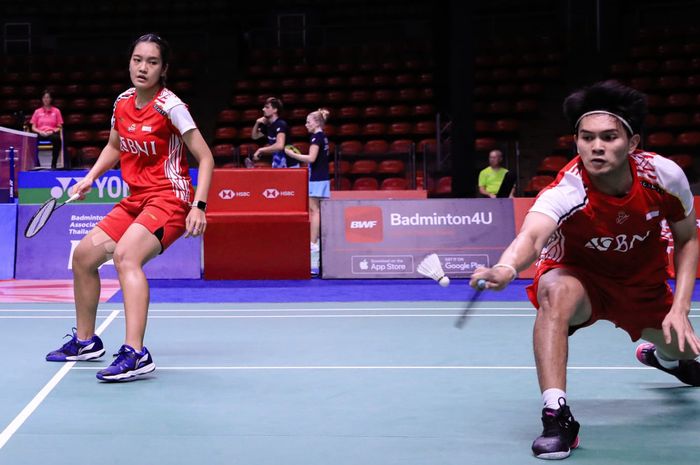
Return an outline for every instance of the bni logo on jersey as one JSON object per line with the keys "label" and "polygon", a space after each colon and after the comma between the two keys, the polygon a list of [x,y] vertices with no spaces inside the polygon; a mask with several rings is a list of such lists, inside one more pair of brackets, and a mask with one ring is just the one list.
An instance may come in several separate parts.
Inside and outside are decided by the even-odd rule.
{"label": "bni logo on jersey", "polygon": [[345,222],[345,237],[347,242],[381,242],[383,239],[383,224],[382,209],[379,207],[369,206],[367,207],[361,206],[359,207],[347,207],[344,212]]}

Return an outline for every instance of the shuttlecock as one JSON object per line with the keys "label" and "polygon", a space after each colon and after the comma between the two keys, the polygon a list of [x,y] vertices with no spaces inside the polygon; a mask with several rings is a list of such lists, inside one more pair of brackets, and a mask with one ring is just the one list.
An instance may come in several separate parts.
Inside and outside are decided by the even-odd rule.
{"label": "shuttlecock", "polygon": [[448,286],[450,282],[449,278],[445,274],[442,268],[440,260],[437,254],[433,253],[425,257],[419,264],[417,268],[418,273],[434,280],[444,287]]}

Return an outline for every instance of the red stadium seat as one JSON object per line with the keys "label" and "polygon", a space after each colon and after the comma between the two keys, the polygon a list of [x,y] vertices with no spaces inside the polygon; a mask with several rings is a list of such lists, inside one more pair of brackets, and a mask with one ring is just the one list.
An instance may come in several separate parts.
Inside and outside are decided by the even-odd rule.
{"label": "red stadium seat", "polygon": [[359,135],[361,131],[359,124],[355,123],[340,124],[338,131],[338,135],[341,136],[355,137]]}
{"label": "red stadium seat", "polygon": [[81,125],[85,123],[85,115],[81,113],[70,113],[65,116],[64,120],[66,125],[70,127],[73,127]]}
{"label": "red stadium seat", "polygon": [[326,136],[335,136],[337,131],[335,126],[330,124],[326,124],[324,127],[324,132]]}
{"label": "red stadium seat", "polygon": [[85,146],[80,150],[81,158],[84,160],[94,160],[98,158],[101,152],[102,148],[95,146]]}
{"label": "red stadium seat", "polygon": [[673,107],[686,107],[690,106],[694,104],[694,98],[690,94],[680,93],[676,93],[668,96],[666,100],[667,105]]}
{"label": "red stadium seat", "polygon": [[399,90],[398,95],[398,100],[405,101],[413,101],[418,99],[418,92],[416,89],[412,88],[403,88]]}
{"label": "red stadium seat", "polygon": [[349,100],[353,102],[365,102],[369,100],[370,98],[370,94],[368,91],[364,90],[355,90],[350,93]]}
{"label": "red stadium seat", "polygon": [[381,106],[369,106],[363,109],[363,116],[366,118],[380,118],[384,116],[386,111],[385,107]]}
{"label": "red stadium seat", "polygon": [[684,171],[692,169],[693,163],[693,159],[691,155],[685,154],[677,154],[667,157],[673,161],[681,167]]}
{"label": "red stadium seat", "polygon": [[656,148],[661,147],[665,147],[673,145],[675,141],[675,138],[673,134],[669,132],[655,132],[647,135],[646,142],[647,145]]}
{"label": "red stadium seat", "polygon": [[388,174],[403,174],[405,170],[405,163],[400,160],[391,159],[389,160],[384,160],[380,162],[377,168],[377,173]]}
{"label": "red stadium seat", "polygon": [[256,103],[254,100],[252,95],[248,94],[238,94],[233,96],[232,103],[235,106],[251,106]]}
{"label": "red stadium seat", "polygon": [[382,136],[386,134],[386,125],[382,123],[369,123],[364,126],[362,131],[364,135],[369,135],[371,136],[378,135]]}
{"label": "red stadium seat", "polygon": [[568,163],[568,159],[562,156],[558,156],[546,156],[540,163],[537,172],[541,174],[556,174]]}
{"label": "red stadium seat", "polygon": [[215,140],[226,140],[235,139],[238,133],[235,127],[221,127],[216,129],[215,134]]}
{"label": "red stadium seat", "polygon": [[383,180],[380,186],[380,190],[404,190],[408,189],[408,181],[404,178],[395,177],[391,177]]}
{"label": "red stadium seat", "polygon": [[681,89],[685,83],[685,79],[680,76],[674,75],[669,76],[660,76],[657,83],[659,88],[665,91]]}
{"label": "red stadium seat", "polygon": [[363,146],[364,153],[368,154],[372,154],[379,155],[387,153],[389,150],[389,145],[387,141],[383,140],[370,140]]}
{"label": "red stadium seat", "polygon": [[399,139],[392,142],[389,147],[389,152],[394,153],[409,154],[413,145],[413,141],[408,139]]}
{"label": "red stadium seat", "polygon": [[387,134],[394,136],[404,136],[412,133],[413,128],[411,123],[404,122],[390,123]]}
{"label": "red stadium seat", "polygon": [[242,157],[247,157],[252,156],[259,147],[257,144],[252,143],[248,143],[246,144],[241,144],[238,149],[239,151],[239,155]]}
{"label": "red stadium seat", "polygon": [[686,113],[675,112],[663,115],[661,119],[661,125],[668,127],[681,127],[686,126],[690,124],[690,116]]}
{"label": "red stadium seat", "polygon": [[518,131],[519,127],[519,122],[514,119],[501,119],[496,121],[495,125],[495,129],[500,132],[505,132],[510,133]]}
{"label": "red stadium seat", "polygon": [[492,131],[494,127],[494,123],[492,121],[479,119],[475,121],[475,130],[477,133],[490,132]]}
{"label": "red stadium seat", "polygon": [[391,76],[385,75],[376,75],[371,78],[371,80],[372,84],[376,86],[389,86],[393,85],[394,81],[394,80]]}
{"label": "red stadium seat", "polygon": [[296,107],[289,112],[289,115],[290,119],[297,120],[301,120],[305,121],[310,111],[308,108],[302,107]]}
{"label": "red stadium seat", "polygon": [[218,118],[218,122],[229,123],[234,123],[240,120],[240,112],[236,110],[230,109],[226,109],[219,112]]}
{"label": "red stadium seat", "polygon": [[350,173],[355,174],[371,174],[376,172],[378,166],[376,160],[371,160],[361,159],[363,160],[358,160],[353,163],[351,168]]}
{"label": "red stadium seat", "polygon": [[88,110],[90,107],[90,102],[88,99],[84,98],[78,98],[74,100],[70,103],[70,108],[77,110],[82,111]]}
{"label": "red stadium seat", "polygon": [[106,143],[108,141],[111,134],[111,130],[109,129],[104,129],[96,132],[95,139],[95,140]]}
{"label": "red stadium seat", "polygon": [[321,78],[312,76],[311,77],[307,77],[302,80],[303,86],[304,87],[310,89],[317,89],[321,87],[323,82]]}
{"label": "red stadium seat", "polygon": [[410,114],[410,110],[408,106],[404,105],[391,105],[388,110],[388,116],[395,118],[404,118]]}
{"label": "red stadium seat", "polygon": [[281,80],[280,84],[281,88],[286,89],[295,89],[301,87],[301,83],[299,79],[293,78],[286,78]]}
{"label": "red stadium seat", "polygon": [[395,77],[396,84],[398,84],[402,86],[407,86],[411,85],[415,83],[415,79],[414,75],[410,74],[401,74]]}
{"label": "red stadium seat", "polygon": [[79,130],[81,131],[75,131],[70,134],[69,135],[68,139],[73,142],[89,142],[94,140],[94,134],[90,131]]}
{"label": "red stadium seat", "polygon": [[298,125],[296,126],[292,126],[290,129],[290,136],[294,138],[303,138],[307,136],[308,132],[305,126]]}
{"label": "red stadium seat", "polygon": [[690,131],[688,132],[683,132],[678,135],[676,141],[677,145],[684,147],[696,147],[700,146],[700,131]]}
{"label": "red stadium seat", "polygon": [[308,142],[303,141],[299,142],[295,142],[293,145],[303,154],[307,154],[309,153],[310,143]]}
{"label": "red stadium seat", "polygon": [[352,186],[352,190],[378,190],[379,186],[378,179],[371,177],[362,177],[356,179]]}
{"label": "red stadium seat", "polygon": [[359,108],[354,106],[349,106],[345,107],[341,107],[338,112],[338,118],[352,119],[359,118],[361,113]]}
{"label": "red stadium seat", "polygon": [[355,155],[363,153],[363,145],[360,141],[354,140],[349,141],[341,142],[339,150],[343,156],[348,155]]}
{"label": "red stadium seat", "polygon": [[426,135],[436,134],[436,124],[432,121],[421,121],[416,123],[413,130],[415,134]]}
{"label": "red stadium seat", "polygon": [[322,103],[324,99],[322,94],[318,92],[308,92],[304,94],[303,93],[302,100],[305,104],[314,105],[318,105]]}
{"label": "red stadium seat", "polygon": [[243,111],[242,115],[242,119],[243,121],[252,123],[253,122],[257,119],[262,116],[262,114],[261,110],[257,109],[247,109]]}
{"label": "red stadium seat", "polygon": [[240,80],[236,82],[235,81],[234,88],[236,91],[249,91],[253,89],[254,88],[253,83],[253,81],[249,80]]}
{"label": "red stadium seat", "polygon": [[437,143],[436,139],[423,139],[418,142],[416,149],[419,153],[428,152],[434,152],[437,148]]}
{"label": "red stadium seat", "polygon": [[[343,160],[341,160],[338,165],[338,171],[340,174],[344,174],[349,173],[351,169],[351,165],[349,161]],[[329,172],[330,174],[334,174],[336,172],[334,160],[329,163]]]}
{"label": "red stadium seat", "polygon": [[574,138],[573,134],[567,134],[559,137],[557,139],[555,146],[557,149],[569,151],[575,149],[575,145]]}
{"label": "red stadium seat", "polygon": [[331,91],[326,94],[326,99],[329,103],[336,104],[346,101],[347,98],[345,92],[339,91]]}
{"label": "red stadium seat", "polygon": [[270,79],[262,79],[258,81],[258,89],[263,90],[268,90],[273,89],[278,87],[278,83],[276,80]]}
{"label": "red stadium seat", "polygon": [[433,105],[429,104],[419,104],[414,106],[412,112],[414,116],[433,116],[435,113],[435,109]]}
{"label": "red stadium seat", "polygon": [[345,78],[344,78],[340,76],[331,76],[327,78],[325,82],[326,86],[330,88],[334,88],[341,87],[345,85]]}
{"label": "red stadium seat", "polygon": [[234,153],[234,146],[231,144],[218,144],[213,146],[212,154],[216,158],[225,158],[232,157]]}
{"label": "red stadium seat", "polygon": [[545,175],[534,175],[529,181],[525,189],[525,193],[529,195],[534,195],[546,187],[553,182],[555,178],[553,176]]}
{"label": "red stadium seat", "polygon": [[[340,179],[340,186],[339,190],[343,190],[347,191],[352,189],[352,184],[350,180],[348,178],[341,176]],[[336,190],[336,184],[334,180],[331,180],[330,186],[332,190]]]}
{"label": "red stadium seat", "polygon": [[292,105],[298,102],[300,98],[299,94],[293,93],[282,93],[280,97],[283,102],[286,106]]}
{"label": "red stadium seat", "polygon": [[373,92],[372,97],[373,100],[379,102],[385,102],[390,101],[394,99],[394,91],[387,89],[380,89]]}
{"label": "red stadium seat", "polygon": [[355,76],[350,76],[348,79],[348,84],[352,87],[364,87],[368,85],[369,83],[369,78],[363,75],[353,75]]}
{"label": "red stadium seat", "polygon": [[252,136],[252,127],[248,126],[244,127],[239,130],[238,138],[241,139],[250,139]]}
{"label": "red stadium seat", "polygon": [[487,109],[488,113],[503,114],[507,114],[511,113],[513,109],[510,101],[504,100],[494,101],[488,104]]}
{"label": "red stadium seat", "polygon": [[497,140],[493,138],[487,137],[481,137],[475,139],[475,149],[478,151],[484,151],[491,150],[497,147]]}
{"label": "red stadium seat", "polygon": [[440,195],[446,195],[451,194],[452,190],[452,176],[444,176],[439,179],[435,187],[435,194]]}
{"label": "red stadium seat", "polygon": [[538,103],[534,100],[520,100],[515,103],[515,107],[514,111],[517,113],[532,113],[537,112],[538,108]]}

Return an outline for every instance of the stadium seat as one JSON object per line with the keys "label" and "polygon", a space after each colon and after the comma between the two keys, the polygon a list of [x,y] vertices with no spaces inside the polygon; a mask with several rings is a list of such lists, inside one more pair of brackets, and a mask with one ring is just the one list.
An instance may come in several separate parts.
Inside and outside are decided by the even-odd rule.
{"label": "stadium seat", "polygon": [[391,177],[383,180],[380,186],[380,190],[404,190],[408,189],[408,181],[404,178],[395,177]]}
{"label": "stadium seat", "polygon": [[574,138],[573,134],[567,134],[558,137],[555,145],[556,149],[570,151],[575,150],[575,145]]}
{"label": "stadium seat", "polygon": [[92,131],[80,130],[79,131],[75,131],[69,134],[68,140],[72,142],[89,142],[94,140],[94,135]]}
{"label": "stadium seat", "polygon": [[375,160],[363,159],[354,162],[351,167],[350,173],[355,174],[371,174],[376,172],[378,164]]}
{"label": "stadium seat", "polygon": [[305,121],[307,116],[311,112],[308,108],[302,107],[296,107],[289,112],[289,115],[290,119],[299,120],[301,120]]}
{"label": "stadium seat", "polygon": [[673,161],[681,167],[684,171],[691,170],[693,166],[693,159],[691,155],[685,154],[677,154],[667,157]]}
{"label": "stadium seat", "polygon": [[338,117],[346,119],[354,119],[359,118],[361,113],[359,108],[354,106],[348,106],[344,107],[341,107],[338,112]]}
{"label": "stadium seat", "polygon": [[413,74],[401,74],[397,76],[396,76],[395,80],[396,84],[403,86],[409,86],[415,83],[415,78]]}
{"label": "stadium seat", "polygon": [[398,118],[398,119],[406,117],[410,114],[410,108],[405,105],[391,105],[388,110],[388,116],[394,118]]}
{"label": "stadium seat", "polygon": [[355,76],[350,76],[348,79],[348,84],[352,87],[364,87],[368,85],[369,85],[369,78],[363,75],[353,75]]}
{"label": "stadium seat", "polygon": [[353,102],[365,102],[369,100],[370,100],[370,94],[368,91],[364,90],[355,90],[350,93],[349,100]]}
{"label": "stadium seat", "polygon": [[682,93],[675,93],[669,95],[666,100],[666,104],[671,107],[686,107],[690,106],[694,104],[694,98],[690,94]]}
{"label": "stadium seat", "polygon": [[525,194],[529,196],[534,196],[544,188],[556,179],[552,176],[546,175],[534,175],[529,181],[526,186],[524,190]]}
{"label": "stadium seat", "polygon": [[295,142],[293,145],[303,154],[307,154],[309,153],[310,143],[308,142],[303,141],[299,142]]}
{"label": "stadium seat", "polygon": [[[351,190],[352,188],[352,184],[350,180],[346,177],[342,176],[339,178],[340,182],[340,186],[339,190],[345,190],[343,191]],[[335,180],[332,179],[330,184],[331,190],[336,190],[336,185]]]}
{"label": "stadium seat", "polygon": [[340,125],[338,131],[339,136],[351,137],[355,137],[359,135],[361,131],[359,124],[355,123],[346,123]]}
{"label": "stadium seat", "polygon": [[302,95],[302,102],[308,105],[320,105],[324,100],[323,95],[319,92],[308,92]]}
{"label": "stadium seat", "polygon": [[415,116],[434,116],[435,112],[434,106],[430,104],[418,104],[413,107],[412,114]]}
{"label": "stadium seat", "polygon": [[108,141],[111,134],[111,130],[109,129],[104,129],[97,131],[95,134],[95,140],[101,142],[105,143]]}
{"label": "stadium seat", "polygon": [[406,154],[410,153],[413,145],[413,141],[408,139],[398,139],[390,143],[389,150],[390,153],[397,153]]}
{"label": "stadium seat", "polygon": [[656,148],[670,146],[674,144],[675,138],[673,134],[669,132],[655,132],[647,135],[646,141],[646,145]]}
{"label": "stadium seat", "polygon": [[230,109],[226,109],[219,112],[218,118],[218,122],[229,123],[234,123],[240,120],[240,112],[236,110]]}
{"label": "stadium seat", "polygon": [[364,145],[363,149],[364,153],[368,154],[379,155],[383,155],[389,151],[389,145],[387,141],[383,140],[370,140]]}
{"label": "stadium seat", "polygon": [[500,119],[496,121],[495,126],[496,131],[501,132],[512,133],[518,131],[519,127],[519,123],[518,120],[512,119]]}
{"label": "stadium seat", "polygon": [[690,117],[687,113],[673,112],[674,113],[669,113],[662,116],[660,124],[667,127],[679,127],[688,126],[690,123]]}
{"label": "stadium seat", "polygon": [[341,87],[345,85],[345,80],[343,77],[339,76],[331,76],[327,78],[326,77],[325,85],[330,88],[336,88]]}
{"label": "stadium seat", "polygon": [[378,136],[376,135],[382,136],[386,134],[386,125],[382,123],[368,123],[363,126],[362,133],[369,136]]}
{"label": "stadium seat", "polygon": [[64,117],[65,124],[69,127],[74,127],[82,125],[85,123],[85,115],[81,113],[69,113]]}
{"label": "stadium seat", "polygon": [[387,89],[380,89],[373,92],[372,97],[373,100],[379,102],[386,102],[390,101],[394,99],[394,91]]}
{"label": "stadium seat", "polygon": [[285,106],[288,106],[296,104],[300,99],[299,94],[295,93],[288,92],[286,93],[282,93],[280,97],[283,102]]}
{"label": "stadium seat", "polygon": [[479,137],[475,139],[475,149],[478,151],[484,151],[491,150],[496,148],[498,143],[496,139],[489,137]]}
{"label": "stadium seat", "polygon": [[664,90],[664,91],[675,90],[682,88],[685,82],[685,78],[675,75],[671,75],[667,76],[659,76],[657,83],[658,88]]}
{"label": "stadium seat", "polygon": [[371,80],[372,84],[376,86],[384,86],[384,87],[393,85],[394,84],[394,80],[391,76],[385,75],[376,75],[371,78]]}
{"label": "stadium seat", "polygon": [[428,152],[434,152],[437,147],[437,143],[436,139],[429,138],[431,139],[424,139],[419,141],[417,145],[416,149],[419,153]]}
{"label": "stadium seat", "polygon": [[218,144],[213,146],[213,150],[212,150],[214,158],[225,158],[232,157],[234,153],[234,146],[231,144]]}
{"label": "stadium seat", "polygon": [[290,127],[290,136],[293,138],[303,138],[308,136],[308,132],[305,126],[297,125]]}
{"label": "stadium seat", "polygon": [[435,122],[431,121],[421,121],[416,123],[413,130],[415,134],[424,135],[430,135],[436,133],[436,127]]}
{"label": "stadium seat", "polygon": [[354,140],[349,141],[341,142],[339,150],[343,156],[350,155],[355,155],[363,153],[363,145],[360,141]]}
{"label": "stadium seat", "polygon": [[541,161],[537,170],[538,174],[547,174],[552,175],[557,173],[567,164],[569,160],[562,156],[558,156],[547,156]]}
{"label": "stadium seat", "polygon": [[[338,172],[341,174],[345,174],[349,172],[350,172],[351,166],[350,162],[345,160],[341,160],[338,165]],[[336,168],[336,166],[333,160],[329,164],[329,173],[333,175],[336,171],[335,166]]]}
{"label": "stadium seat", "polygon": [[493,122],[488,120],[479,119],[475,121],[475,131],[478,133],[490,132],[492,131],[494,127],[494,123]]}
{"label": "stadium seat", "polygon": [[412,133],[413,128],[411,123],[403,122],[398,122],[396,123],[392,123],[389,125],[387,133],[392,136],[404,136]]}
{"label": "stadium seat", "polygon": [[399,90],[397,98],[402,101],[414,101],[418,99],[418,91],[414,88],[403,88]]}
{"label": "stadium seat", "polygon": [[215,132],[215,140],[231,140],[236,138],[238,131],[233,127],[218,127]]}
{"label": "stadium seat", "polygon": [[258,81],[258,89],[266,91],[277,88],[279,86],[277,81],[272,79],[262,79]]}
{"label": "stadium seat", "polygon": [[88,99],[84,98],[77,98],[72,101],[69,107],[75,110],[84,111],[88,110],[90,107],[90,102]]}
{"label": "stadium seat", "polygon": [[300,87],[301,87],[301,82],[299,79],[293,78],[286,78],[281,80],[280,85],[281,89],[296,89]]}
{"label": "stadium seat", "polygon": [[252,95],[248,94],[238,94],[233,97],[232,101],[232,105],[241,107],[244,106],[251,106],[256,103],[254,100]]}
{"label": "stadium seat", "polygon": [[241,157],[247,157],[252,156],[259,147],[257,144],[252,143],[249,143],[245,144],[241,144],[238,148],[240,158]]}
{"label": "stadium seat", "polygon": [[378,180],[373,177],[360,177],[355,180],[352,186],[352,190],[378,190],[379,186]]}
{"label": "stadium seat", "polygon": [[538,105],[537,101],[533,100],[525,99],[527,100],[520,100],[515,103],[514,111],[517,113],[535,113],[538,109]]}
{"label": "stadium seat", "polygon": [[247,127],[240,128],[238,135],[239,140],[240,139],[250,139],[252,136],[252,127],[250,126],[245,126]]}
{"label": "stadium seat", "polygon": [[95,146],[84,146],[80,151],[81,159],[84,161],[89,161],[96,160],[99,156],[101,152],[102,148]]}
{"label": "stadium seat", "polygon": [[329,103],[333,104],[337,104],[346,101],[347,98],[345,92],[339,91],[331,91],[326,94],[326,99]]}
{"label": "stadium seat", "polygon": [[435,188],[435,194],[440,195],[447,195],[452,193],[452,176],[445,176],[438,179]]}
{"label": "stadium seat", "polygon": [[385,107],[381,106],[368,106],[363,109],[363,118],[380,118],[384,116],[386,111]]}
{"label": "stadium seat", "polygon": [[252,124],[255,120],[262,116],[262,114],[261,110],[257,109],[247,109],[243,111],[242,116],[242,121],[247,122]]}
{"label": "stadium seat", "polygon": [[696,147],[700,146],[700,131],[690,131],[684,132],[679,134],[676,139],[676,144],[683,147]]}
{"label": "stadium seat", "polygon": [[391,159],[389,160],[384,160],[380,162],[377,168],[377,172],[383,174],[403,174],[405,170],[405,163],[400,160]]}
{"label": "stadium seat", "polygon": [[307,77],[302,80],[303,86],[304,87],[308,89],[317,89],[321,87],[323,82],[321,78],[313,76],[309,76],[311,77]]}
{"label": "stadium seat", "polygon": [[324,127],[324,132],[326,136],[335,136],[337,132],[337,130],[335,126],[330,124],[326,124]]}

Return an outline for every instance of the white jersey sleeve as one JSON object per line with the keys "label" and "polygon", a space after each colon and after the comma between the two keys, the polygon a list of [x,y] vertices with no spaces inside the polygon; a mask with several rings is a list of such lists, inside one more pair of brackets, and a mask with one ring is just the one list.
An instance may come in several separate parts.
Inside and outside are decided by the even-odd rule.
{"label": "white jersey sleeve", "polygon": [[682,205],[686,217],[692,212],[694,205],[694,198],[689,186],[689,183],[682,169],[673,161],[658,155],[654,157],[654,165],[656,169],[656,174],[660,186],[670,195],[678,199]]}
{"label": "white jersey sleeve", "polygon": [[577,167],[573,167],[565,172],[562,178],[554,185],[548,188],[539,195],[534,204],[529,211],[542,213],[550,217],[558,224],[559,224],[572,214],[586,206],[587,202],[587,197],[584,185]]}
{"label": "white jersey sleeve", "polygon": [[184,134],[190,130],[197,127],[189,111],[184,103],[180,103],[180,104],[173,107],[167,112],[173,124],[181,134]]}

